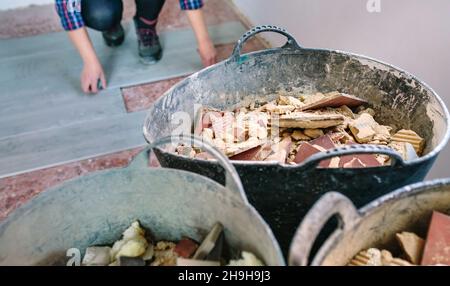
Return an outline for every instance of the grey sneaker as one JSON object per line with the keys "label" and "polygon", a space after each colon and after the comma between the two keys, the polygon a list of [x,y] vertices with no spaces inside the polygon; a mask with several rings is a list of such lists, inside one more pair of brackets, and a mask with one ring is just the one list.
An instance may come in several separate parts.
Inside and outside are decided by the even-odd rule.
{"label": "grey sneaker", "polygon": [[117,27],[109,31],[103,32],[102,34],[106,45],[110,47],[117,47],[123,44],[125,37],[125,33],[123,27],[119,24]]}
{"label": "grey sneaker", "polygon": [[162,48],[160,43],[159,38],[156,32],[156,25],[152,26],[142,25],[139,20],[135,18],[134,20],[135,24],[138,41],[138,46],[140,59],[143,64],[149,65],[154,64],[159,61],[162,57]]}

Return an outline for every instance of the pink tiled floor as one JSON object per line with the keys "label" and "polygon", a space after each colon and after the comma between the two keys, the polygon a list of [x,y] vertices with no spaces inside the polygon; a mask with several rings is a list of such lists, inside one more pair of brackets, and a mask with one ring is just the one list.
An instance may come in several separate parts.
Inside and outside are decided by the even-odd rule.
{"label": "pink tiled floor", "polygon": [[[62,30],[59,22],[59,18],[55,12],[54,5],[50,5],[34,6],[14,10],[0,11],[0,17],[1,21],[0,30],[0,38],[9,38],[36,35],[44,33],[60,31]],[[161,31],[190,26],[188,20],[184,12],[180,10],[178,0],[166,0],[166,3],[160,15],[158,29]],[[228,21],[238,21],[239,19],[232,9],[226,2],[226,0],[208,0],[205,5],[204,10],[206,21],[208,25],[212,25],[222,23]],[[125,6],[123,20],[127,21],[131,20],[135,12],[134,0],[123,0]]]}
{"label": "pink tiled floor", "polygon": [[[38,194],[47,189],[60,184],[65,181],[96,171],[126,166],[139,150],[135,149],[81,161],[56,167],[40,170],[21,175],[11,177],[0,180],[0,220],[3,219],[15,209]],[[45,5],[16,10],[0,12],[1,23],[0,28],[0,38],[20,37],[52,32],[61,30],[53,5]],[[184,78],[176,78],[165,81],[123,89],[123,96],[128,111],[132,112],[146,109],[168,89]],[[238,20],[238,16],[224,0],[208,0],[205,9],[207,24],[217,24],[228,21]],[[178,7],[178,0],[168,0],[160,17],[159,30],[178,28],[188,26],[187,18]],[[222,60],[230,57],[234,44],[218,46],[218,58]],[[134,13],[133,0],[124,0],[125,4],[124,19],[129,21]],[[246,46],[245,51],[251,51],[261,49],[265,47],[257,40],[252,40]]]}

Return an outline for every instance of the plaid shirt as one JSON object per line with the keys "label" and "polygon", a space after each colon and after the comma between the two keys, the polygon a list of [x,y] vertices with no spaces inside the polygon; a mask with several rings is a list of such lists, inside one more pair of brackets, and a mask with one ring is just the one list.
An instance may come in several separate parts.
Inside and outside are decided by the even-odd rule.
{"label": "plaid shirt", "polygon": [[[81,13],[81,0],[56,0],[56,9],[60,17],[63,28],[67,31],[75,30],[84,27],[84,22]],[[203,0],[179,0],[180,4],[182,10],[192,10],[199,9],[203,7]]]}

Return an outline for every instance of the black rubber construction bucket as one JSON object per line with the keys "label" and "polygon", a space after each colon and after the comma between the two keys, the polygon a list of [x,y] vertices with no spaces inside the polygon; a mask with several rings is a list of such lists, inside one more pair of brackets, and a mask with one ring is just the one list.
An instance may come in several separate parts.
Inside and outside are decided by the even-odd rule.
{"label": "black rubber construction bucket", "polygon": [[[450,215],[450,179],[442,179],[428,182],[415,184],[405,187],[376,200],[359,210],[354,205],[350,200],[341,194],[333,192],[328,193],[321,198],[308,213],[302,222],[291,245],[289,264],[293,266],[344,266],[359,252],[370,248],[387,249],[393,250],[398,248],[395,234],[405,231],[412,232],[422,237],[426,237],[428,228],[433,211],[438,211],[445,214]],[[329,218],[335,215],[339,217],[342,226],[332,234],[321,246],[318,252],[310,258],[310,264],[308,260],[311,247],[321,229]]]}
{"label": "black rubber construction bucket", "polygon": [[[148,168],[148,148],[134,159],[127,168],[104,171],[81,177],[45,192],[18,209],[0,223],[0,265],[66,265],[72,258],[76,259],[76,251],[79,257],[83,256],[86,248],[95,245],[110,245],[120,238],[123,231],[135,220],[139,220],[142,226],[150,230],[155,240],[179,241],[184,235],[201,242],[216,222],[220,222],[224,227],[225,239],[232,254],[243,250],[252,252],[270,266],[283,266],[285,263],[279,246],[269,227],[253,207],[249,205],[236,171],[228,160],[218,151],[210,147],[204,146],[226,170],[228,180],[225,186],[205,177],[187,171],[159,168]],[[169,137],[154,144],[166,144],[171,142]],[[66,256],[67,251],[75,256],[70,258]]]}
{"label": "black rubber construction bucket", "polygon": [[[249,200],[270,225],[286,254],[299,221],[319,197],[330,190],[344,193],[359,207],[393,190],[424,179],[449,138],[449,116],[447,108],[437,94],[427,85],[415,77],[395,67],[370,58],[339,51],[302,48],[286,30],[271,26],[263,26],[252,29],[240,39],[231,57],[227,60],[190,76],[176,85],[157,101],[149,111],[144,126],[144,134],[148,142],[173,133],[180,126],[171,124],[183,112],[194,118],[195,110],[199,105],[213,107],[223,110],[230,110],[254,101],[274,100],[278,91],[298,91],[302,93],[327,92],[337,91],[358,96],[368,101],[377,114],[376,120],[383,124],[417,131],[426,141],[425,156],[405,163],[396,152],[387,148],[359,145],[314,155],[301,165],[291,166],[268,162],[233,162],[240,176]],[[316,167],[324,159],[356,153],[370,153],[387,154],[395,159],[391,166],[360,169],[321,169]],[[223,182],[223,171],[215,162],[195,160],[180,156],[159,148],[156,153],[161,163],[167,167],[189,170],[212,178]],[[288,42],[284,47],[265,50],[240,56],[241,48],[248,39],[259,32],[274,32],[287,36]]]}

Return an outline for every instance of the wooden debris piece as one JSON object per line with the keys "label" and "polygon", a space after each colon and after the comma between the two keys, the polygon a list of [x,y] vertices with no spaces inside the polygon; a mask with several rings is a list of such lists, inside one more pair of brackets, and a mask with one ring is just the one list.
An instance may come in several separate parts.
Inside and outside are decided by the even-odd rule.
{"label": "wooden debris piece", "polygon": [[424,249],[425,241],[421,238],[416,235],[416,234],[408,232],[403,232],[398,234],[397,232],[396,237],[407,259],[412,263],[417,265],[421,262],[422,254]]}
{"label": "wooden debris piece", "polygon": [[201,267],[206,267],[210,266],[214,267],[221,266],[219,261],[213,261],[199,260],[189,259],[178,257],[177,260],[176,264],[177,266],[190,267],[198,266]]}
{"label": "wooden debris piece", "polygon": [[340,107],[344,105],[351,107],[356,107],[367,103],[367,101],[362,99],[355,96],[337,92],[333,92],[321,96],[321,94],[315,95],[311,98],[306,97],[304,106],[299,109],[302,110],[306,110],[317,109],[327,107]]}
{"label": "wooden debris piece", "polygon": [[196,260],[202,260],[209,255],[212,250],[213,250],[220,235],[223,231],[223,227],[221,223],[216,223],[203,241],[195,253],[192,258]]}
{"label": "wooden debris piece", "polygon": [[407,130],[403,129],[398,132],[391,138],[393,142],[404,142],[409,143],[413,146],[415,150],[418,155],[422,155],[425,145],[425,140],[421,137],[415,132],[411,130]]}
{"label": "wooden debris piece", "polygon": [[431,222],[429,227],[426,241],[422,258],[421,265],[450,265],[450,216],[445,215],[441,213],[434,211],[432,217]]}
{"label": "wooden debris piece", "polygon": [[343,115],[324,115],[302,112],[295,112],[285,115],[281,115],[278,121],[279,122],[271,121],[271,125],[276,125],[280,127],[291,128],[313,129],[333,127],[333,126],[337,126],[343,123],[345,119]]}

